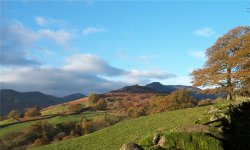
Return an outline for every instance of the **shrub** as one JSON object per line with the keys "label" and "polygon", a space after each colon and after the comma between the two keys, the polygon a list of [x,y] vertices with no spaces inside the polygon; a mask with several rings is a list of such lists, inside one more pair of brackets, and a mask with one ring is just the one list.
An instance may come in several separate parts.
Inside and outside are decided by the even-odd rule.
{"label": "shrub", "polygon": [[93,123],[95,127],[95,130],[99,130],[109,126],[111,125],[109,121],[109,120],[106,119],[108,118],[101,116],[103,117],[96,117],[93,119]]}
{"label": "shrub", "polygon": [[103,99],[99,100],[94,106],[94,109],[97,110],[106,110],[107,106],[107,104],[105,100]]}
{"label": "shrub", "polygon": [[82,128],[84,132],[84,134],[86,134],[91,133],[95,131],[95,128],[92,120],[88,119],[84,119],[82,122]]}
{"label": "shrub", "polygon": [[34,147],[44,145],[49,143],[49,139],[45,136],[46,137],[38,138],[34,141],[34,142],[32,146]]}
{"label": "shrub", "polygon": [[75,130],[77,122],[63,122],[65,123],[56,124],[56,128],[60,131],[66,133],[64,134],[69,135],[72,130]]}
{"label": "shrub", "polygon": [[12,112],[11,110],[7,116],[7,118],[14,118],[15,119],[20,118],[21,114],[22,113],[18,110],[12,110]]}
{"label": "shrub", "polygon": [[165,96],[166,95],[153,96],[150,101],[150,108],[149,108],[151,113],[157,113],[169,110],[174,110],[187,108],[192,107],[194,107],[195,101],[194,103],[195,99],[191,96],[191,91],[183,89],[182,90],[178,90],[173,92],[169,95]]}
{"label": "shrub", "polygon": [[217,103],[223,103],[227,101],[226,99],[222,97],[219,97],[215,99],[214,102]]}
{"label": "shrub", "polygon": [[143,107],[130,107],[128,110],[128,116],[131,117],[136,118],[141,116],[145,116],[147,113],[146,109]]}
{"label": "shrub", "polygon": [[56,135],[54,128],[54,126],[48,122],[46,121],[43,121],[39,122],[35,123],[37,124],[32,125],[26,129],[25,133],[24,135],[26,140],[33,141],[37,139],[37,138],[41,138],[45,136],[51,141],[52,140],[53,140],[54,135]]}
{"label": "shrub", "polygon": [[21,147],[21,146],[26,144],[30,142],[29,141],[25,141],[27,140],[23,137],[23,132],[12,132],[7,134],[2,138],[1,148],[0,146],[0,148],[3,149],[13,149],[15,147]]}
{"label": "shrub", "polygon": [[121,121],[127,118],[126,116],[116,115],[106,115],[105,117],[107,121],[108,121],[110,125],[112,125]]}
{"label": "shrub", "polygon": [[26,117],[36,117],[41,115],[40,110],[40,108],[36,106],[37,107],[27,108],[24,115]]}
{"label": "shrub", "polygon": [[72,113],[76,112],[80,112],[82,109],[82,105],[80,104],[69,104],[68,107],[68,112]]}
{"label": "shrub", "polygon": [[33,147],[39,146],[43,145],[43,142],[41,138],[39,138],[35,140],[33,144]]}
{"label": "shrub", "polygon": [[198,101],[197,105],[199,106],[203,106],[210,105],[212,104],[212,100],[210,99],[204,99],[199,101]]}
{"label": "shrub", "polygon": [[99,101],[100,97],[100,95],[95,93],[89,95],[89,100],[94,103],[98,101]]}
{"label": "shrub", "polygon": [[64,132],[60,132],[54,137],[54,141],[58,141],[62,140],[65,136],[66,134]]}
{"label": "shrub", "polygon": [[72,137],[68,135],[66,136],[61,140],[65,141],[63,140],[68,140],[72,138]]}

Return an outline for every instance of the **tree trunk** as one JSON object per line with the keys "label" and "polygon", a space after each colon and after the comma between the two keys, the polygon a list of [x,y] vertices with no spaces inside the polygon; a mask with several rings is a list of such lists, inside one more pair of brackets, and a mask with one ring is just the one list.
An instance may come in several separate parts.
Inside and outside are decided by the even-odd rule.
{"label": "tree trunk", "polygon": [[227,100],[233,100],[232,97],[233,87],[231,79],[231,68],[228,68],[227,71]]}
{"label": "tree trunk", "polygon": [[227,100],[232,100],[232,93],[227,93]]}

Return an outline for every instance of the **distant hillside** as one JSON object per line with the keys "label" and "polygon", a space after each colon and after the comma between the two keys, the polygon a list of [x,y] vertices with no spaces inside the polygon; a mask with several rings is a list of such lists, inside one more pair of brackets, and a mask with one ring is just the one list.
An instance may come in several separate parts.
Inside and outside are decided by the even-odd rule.
{"label": "distant hillside", "polygon": [[183,85],[164,85],[158,82],[153,82],[144,86],[137,85],[127,86],[124,87],[120,89],[112,91],[110,92],[117,93],[154,93],[165,94],[169,94],[174,91],[181,89],[186,89],[192,91],[192,95],[198,100],[202,99],[209,98],[213,99],[217,97],[216,95],[210,94],[199,94],[198,91],[202,90],[200,89],[195,87]]}
{"label": "distant hillside", "polygon": [[60,99],[64,102],[66,102],[79,99],[86,97],[86,96],[80,93],[76,93],[74,94],[70,94],[72,95],[65,96],[61,98]]}
{"label": "distant hillside", "polygon": [[169,94],[174,91],[176,90],[176,88],[170,85],[164,85],[158,82],[152,82],[152,83],[145,85],[145,87],[150,88],[152,90],[156,91],[160,93],[165,93]]}
{"label": "distant hillside", "polygon": [[153,82],[144,86],[147,87],[153,90],[157,91],[161,93],[166,93],[168,94],[176,90],[181,89],[185,89],[193,91],[197,91],[202,89],[200,89],[195,87],[183,85],[164,85],[158,82]]}
{"label": "distant hillside", "polygon": [[0,115],[2,115],[7,114],[10,110],[17,109],[23,111],[25,108],[34,106],[38,106],[41,108],[47,107],[51,105],[55,105],[61,103],[70,101],[81,98],[85,97],[85,95],[79,94],[74,94],[67,96],[61,97],[57,97],[49,95],[40,92],[34,91],[36,92],[18,92],[13,90],[7,89],[4,89],[0,90]]}
{"label": "distant hillside", "polygon": [[159,92],[155,90],[145,86],[141,86],[136,84],[137,85],[127,86],[126,86],[120,89],[112,91],[112,92],[117,93],[159,93]]}

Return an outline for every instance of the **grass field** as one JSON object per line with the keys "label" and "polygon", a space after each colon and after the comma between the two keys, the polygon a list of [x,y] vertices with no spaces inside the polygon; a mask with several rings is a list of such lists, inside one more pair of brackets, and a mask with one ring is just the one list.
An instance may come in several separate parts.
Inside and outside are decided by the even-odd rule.
{"label": "grass field", "polygon": [[0,121],[0,126],[12,123],[16,122],[16,120],[11,118],[9,119],[5,119],[7,120]]}
{"label": "grass field", "polygon": [[55,107],[47,109],[41,111],[41,115],[43,116],[46,115],[50,115],[55,114],[66,111],[67,109],[67,105],[62,105],[64,104],[60,105],[59,105]]}
{"label": "grass field", "polygon": [[83,150],[81,149],[88,150],[117,150],[122,144],[133,141],[137,142],[143,137],[147,135],[151,135],[155,133],[159,129],[164,129],[168,130],[185,124],[189,125],[194,124],[197,119],[211,106],[207,106],[205,107],[199,107],[174,111],[166,112],[139,118],[127,120],[119,123],[112,126],[81,137],[70,140],[48,145],[35,148],[33,149],[40,150],[60,150],[65,149]]}
{"label": "grass field", "polygon": [[[65,116],[58,116],[47,120],[51,123],[54,124],[70,121],[77,121],[81,119],[82,117],[91,118],[95,117],[96,116],[103,115],[107,112],[100,112],[102,111],[95,112],[91,111],[87,111],[80,114]],[[38,122],[39,121],[30,121],[32,122],[27,122],[13,125],[5,127],[0,129],[0,137],[1,137],[8,133],[14,132],[21,131],[29,126],[30,126]]]}
{"label": "grass field", "polygon": [[88,100],[87,98],[83,98],[75,101],[73,101],[66,103],[60,104],[52,106],[46,108],[41,110],[41,112],[42,116],[47,115],[51,115],[55,114],[62,113],[68,110],[68,106],[71,104],[80,104],[85,107],[87,107],[91,105],[91,104]]}

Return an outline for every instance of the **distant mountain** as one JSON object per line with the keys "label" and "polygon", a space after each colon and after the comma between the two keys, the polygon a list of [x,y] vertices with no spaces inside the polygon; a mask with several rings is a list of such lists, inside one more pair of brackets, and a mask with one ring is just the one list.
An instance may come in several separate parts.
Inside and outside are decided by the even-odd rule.
{"label": "distant mountain", "polygon": [[164,85],[159,82],[153,82],[144,86],[137,85],[127,86],[124,87],[120,89],[112,91],[113,92],[118,93],[154,93],[165,94],[169,94],[174,91],[181,89],[186,89],[191,91],[193,96],[198,100],[202,99],[209,98],[213,99],[217,97],[216,95],[212,94],[199,94],[198,91],[202,90],[200,89],[195,87],[183,85]]}
{"label": "distant mountain", "polygon": [[164,85],[158,82],[153,82],[144,86],[150,88],[153,90],[155,90],[161,93],[168,93],[168,94],[176,90],[181,89],[185,89],[193,91],[198,91],[202,89],[200,89],[195,87],[183,85]]}
{"label": "distant mountain", "polygon": [[80,93],[76,93],[74,94],[70,94],[72,95],[65,96],[61,98],[64,102],[66,102],[70,101],[75,100],[86,97],[86,96]]}
{"label": "distant mountain", "polygon": [[152,82],[152,83],[145,85],[145,87],[150,88],[152,90],[156,91],[160,93],[164,93],[168,94],[176,90],[176,88],[170,85],[164,85],[158,82]]}
{"label": "distant mountain", "polygon": [[38,106],[41,108],[47,107],[48,106],[57,104],[65,102],[74,100],[85,97],[85,95],[79,94],[74,94],[67,96],[61,97],[57,97],[49,95],[40,92],[34,91],[36,92],[19,92],[9,89],[3,89],[1,90],[0,91],[0,115],[2,115],[6,114],[10,111],[14,109],[20,110],[22,111],[26,108],[34,106]]}
{"label": "distant mountain", "polygon": [[120,89],[114,91],[110,91],[112,92],[119,93],[117,92],[128,93],[159,93],[153,89],[150,88],[145,86],[141,86],[136,84],[137,85],[127,86],[126,86]]}

